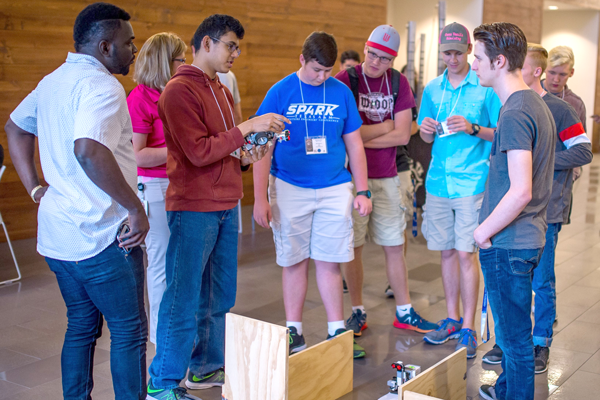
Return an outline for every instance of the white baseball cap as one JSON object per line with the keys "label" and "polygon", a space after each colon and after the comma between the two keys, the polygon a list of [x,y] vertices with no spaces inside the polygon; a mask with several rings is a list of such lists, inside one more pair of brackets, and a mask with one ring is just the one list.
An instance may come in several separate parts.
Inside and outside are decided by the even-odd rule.
{"label": "white baseball cap", "polygon": [[380,25],[372,31],[366,44],[371,47],[385,52],[395,57],[397,56],[400,44],[400,38],[397,30],[390,25]]}

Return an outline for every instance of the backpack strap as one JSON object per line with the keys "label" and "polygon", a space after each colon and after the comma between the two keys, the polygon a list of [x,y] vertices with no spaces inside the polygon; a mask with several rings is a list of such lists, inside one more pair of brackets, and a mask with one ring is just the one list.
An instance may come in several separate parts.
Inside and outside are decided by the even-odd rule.
{"label": "backpack strap", "polygon": [[359,98],[359,78],[356,72],[356,71],[355,67],[350,67],[346,69],[347,72],[349,77],[350,87],[355,99],[355,100],[358,106]]}
{"label": "backpack strap", "polygon": [[392,68],[392,89],[394,104],[394,106],[398,97],[400,81],[400,72],[395,69]]}

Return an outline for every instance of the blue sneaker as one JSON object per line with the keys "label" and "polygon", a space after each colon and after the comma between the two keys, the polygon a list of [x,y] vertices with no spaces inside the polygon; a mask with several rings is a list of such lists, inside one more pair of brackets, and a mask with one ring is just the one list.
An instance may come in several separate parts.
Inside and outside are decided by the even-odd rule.
{"label": "blue sneaker", "polygon": [[216,386],[223,386],[225,374],[224,373],[224,367],[200,377],[197,376],[190,371],[189,370],[187,381],[186,379],[185,385],[187,388],[195,390],[206,389]]}
{"label": "blue sneaker", "polygon": [[426,333],[434,330],[438,327],[437,324],[425,320],[411,307],[409,314],[400,317],[396,311],[396,317],[393,324],[395,328],[402,329],[406,329],[415,331],[421,333]]}
{"label": "blue sneaker", "polygon": [[475,331],[470,329],[464,328],[466,329],[461,329],[459,338],[458,343],[455,349],[456,350],[463,348],[467,348],[467,359],[471,359],[476,357],[476,350],[477,346],[476,335],[477,335]]}
{"label": "blue sneaker", "polygon": [[362,335],[362,331],[368,327],[366,320],[367,316],[365,312],[364,314],[361,309],[358,309],[352,313],[351,317],[347,320],[345,325],[347,330],[353,330],[355,338]]}
{"label": "blue sneaker", "polygon": [[171,389],[158,389],[153,386],[151,381],[150,381],[147,388],[147,395],[146,400],[202,400],[195,396],[188,394],[186,389],[182,387],[178,387]]}
{"label": "blue sneaker", "polygon": [[462,328],[463,320],[462,318],[458,321],[449,318],[445,318],[447,319],[442,320],[437,323],[438,326],[436,330],[427,333],[424,337],[424,341],[430,344],[438,345],[446,342],[451,339],[458,339],[460,335],[460,331]]}

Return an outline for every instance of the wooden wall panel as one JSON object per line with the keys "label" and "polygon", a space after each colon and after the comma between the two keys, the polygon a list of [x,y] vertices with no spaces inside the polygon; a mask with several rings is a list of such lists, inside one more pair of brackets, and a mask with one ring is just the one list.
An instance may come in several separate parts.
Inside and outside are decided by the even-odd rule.
{"label": "wooden wall panel", "polygon": [[[173,31],[189,43],[199,23],[210,14],[223,13],[232,15],[239,19],[245,27],[246,35],[241,44],[242,54],[232,69],[238,78],[244,118],[255,112],[267,91],[274,83],[300,67],[298,59],[304,39],[314,30],[324,30],[336,36],[340,52],[351,48],[360,51],[372,29],[386,21],[387,0],[234,0],[230,1],[188,0],[116,0],[112,2],[130,12],[138,49],[151,34],[163,31]],[[91,0],[36,0],[20,1],[0,0],[0,122],[2,127],[10,113],[41,79],[64,62],[68,51],[73,51],[72,26],[77,15]],[[7,171],[0,184],[0,208],[12,239],[20,239],[35,236],[37,207],[31,200],[19,180],[6,150]],[[252,176],[248,171],[244,176],[244,205],[253,203]],[[128,92],[135,86],[130,76],[118,78]],[[7,149],[5,132],[0,130],[0,143]],[[192,59],[191,50],[186,57]]]}
{"label": "wooden wall panel", "polygon": [[524,32],[529,42],[541,43],[542,32],[543,0],[484,0],[483,11],[483,23],[504,22],[509,22],[518,25]]}

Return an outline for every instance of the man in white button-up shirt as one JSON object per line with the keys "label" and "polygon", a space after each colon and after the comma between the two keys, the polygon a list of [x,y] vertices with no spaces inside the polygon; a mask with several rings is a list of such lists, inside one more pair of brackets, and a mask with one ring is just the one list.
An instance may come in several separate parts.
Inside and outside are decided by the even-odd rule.
{"label": "man in white button-up shirt", "polygon": [[[69,53],[65,63],[43,79],[12,113],[6,127],[11,158],[23,183],[35,202],[40,202],[38,214],[38,252],[45,257],[51,269],[56,275],[68,312],[68,326],[62,353],[62,381],[65,400],[89,398],[93,385],[93,356],[96,340],[102,332],[103,314],[111,330],[111,366],[116,399],[145,399],[145,361],[147,330],[144,306],[144,275],[141,245],[149,228],[144,210],[134,191],[136,180],[136,165],[131,141],[132,128],[123,87],[112,74],[127,74],[137,52],[129,15],[123,10],[107,3],[95,3],[85,8],[76,19],[74,29],[75,53]],[[38,137],[40,158],[44,177],[49,186],[41,186],[34,164],[35,137]]]}

